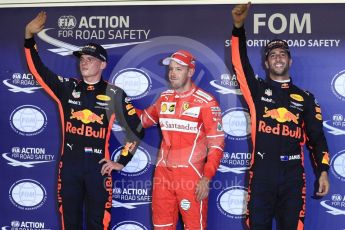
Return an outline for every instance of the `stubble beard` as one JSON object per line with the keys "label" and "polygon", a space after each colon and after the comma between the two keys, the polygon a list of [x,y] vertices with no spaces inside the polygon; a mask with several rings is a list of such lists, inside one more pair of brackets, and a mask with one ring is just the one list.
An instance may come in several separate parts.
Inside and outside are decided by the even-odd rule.
{"label": "stubble beard", "polygon": [[287,75],[289,70],[289,66],[286,65],[284,68],[285,69],[279,70],[275,70],[275,69],[271,67],[269,70],[270,74],[271,75],[279,77],[283,77]]}

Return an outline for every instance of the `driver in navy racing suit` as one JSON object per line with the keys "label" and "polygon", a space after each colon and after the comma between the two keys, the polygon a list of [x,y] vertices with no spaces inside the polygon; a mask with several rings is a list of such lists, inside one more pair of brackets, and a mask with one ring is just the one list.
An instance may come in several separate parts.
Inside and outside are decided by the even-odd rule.
{"label": "driver in navy racing suit", "polygon": [[250,110],[251,120],[251,129],[253,149],[249,177],[247,223],[250,229],[259,230],[265,230],[272,229],[272,219],[276,217],[277,229],[282,230],[303,229],[304,225],[306,192],[305,182],[303,146],[306,142],[311,149],[318,173],[320,173],[318,190],[315,195],[322,196],[327,194],[329,190],[328,172],[329,166],[329,157],[327,144],[323,131],[321,110],[313,95],[309,92],[302,90],[293,84],[289,71],[292,61],[288,45],[285,41],[277,39],[268,43],[265,49],[265,64],[269,75],[266,81],[256,78],[247,55],[244,22],[247,16],[250,3],[235,6],[232,12],[234,27],[232,33],[232,62],[241,90]]}
{"label": "driver in navy racing suit", "polygon": [[[112,187],[111,170],[120,170],[130,161],[144,133],[135,109],[123,90],[118,87],[109,84],[103,80],[101,74],[107,63],[107,53],[103,47],[91,42],[79,51],[72,53],[79,58],[79,63],[82,80],[61,77],[51,71],[42,63],[37,51],[34,35],[42,30],[46,20],[46,12],[41,12],[26,26],[25,35],[25,54],[28,66],[31,72],[47,93],[57,102],[60,114],[62,129],[62,153],[59,165],[58,186],[58,199],[62,222],[62,229],[83,229],[83,210],[86,210],[85,216],[87,229],[108,229],[110,225],[112,201]],[[112,125],[116,119],[126,132],[125,145],[121,152],[117,162],[110,161],[109,142]]]}

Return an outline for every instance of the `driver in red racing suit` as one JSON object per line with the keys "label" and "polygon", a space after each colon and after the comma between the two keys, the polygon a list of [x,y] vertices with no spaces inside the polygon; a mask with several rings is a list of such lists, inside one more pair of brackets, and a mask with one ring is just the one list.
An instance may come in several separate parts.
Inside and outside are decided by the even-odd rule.
{"label": "driver in red racing suit", "polygon": [[265,49],[265,64],[269,75],[266,81],[256,78],[247,56],[245,31],[243,26],[250,4],[236,5],[232,12],[234,27],[232,33],[232,62],[241,90],[250,110],[252,130],[252,140],[253,148],[251,166],[249,174],[250,179],[248,193],[247,225],[253,230],[272,230],[272,219],[276,217],[277,229],[282,230],[303,229],[304,224],[306,192],[305,181],[303,144],[307,143],[312,152],[318,173],[320,173],[318,190],[316,195],[323,196],[327,194],[329,190],[328,172],[329,166],[329,157],[327,144],[323,131],[321,110],[313,95],[300,89],[294,85],[289,75],[289,69],[292,63],[288,45],[285,41],[277,39],[268,43]]}
{"label": "driver in red racing suit", "polygon": [[152,199],[152,208],[154,229],[175,229],[180,211],[186,229],[206,229],[207,207],[209,188],[209,182],[215,174],[223,155],[224,137],[222,127],[220,107],[214,97],[194,85],[191,79],[195,70],[195,61],[193,56],[185,50],[179,50],[170,57],[163,60],[163,64],[169,65],[169,79],[172,89],[163,92],[154,104],[140,113],[141,122],[145,128],[154,125],[159,125],[162,133],[162,139],[155,171]]}

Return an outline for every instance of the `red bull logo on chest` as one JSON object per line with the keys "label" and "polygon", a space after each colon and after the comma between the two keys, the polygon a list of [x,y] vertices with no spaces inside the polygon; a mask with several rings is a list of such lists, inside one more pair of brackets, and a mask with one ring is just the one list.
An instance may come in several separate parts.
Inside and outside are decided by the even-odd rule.
{"label": "red bull logo on chest", "polygon": [[103,119],[104,115],[102,113],[100,116],[87,109],[86,109],[79,111],[75,111],[71,108],[71,114],[70,119],[76,119],[82,122],[83,123],[80,127],[76,127],[70,122],[66,122],[66,132],[69,133],[84,136],[96,138],[104,139],[106,135],[106,129],[102,127],[97,130],[91,126],[85,125],[91,123],[96,123],[100,125],[103,125]]}
{"label": "red bull logo on chest", "polygon": [[279,124],[281,123],[285,123],[292,122],[296,124],[298,124],[299,114],[294,114],[285,108],[283,107],[278,108],[269,110],[266,106],[265,109],[263,117],[267,118],[268,117],[273,119],[279,122],[275,126],[271,126],[265,123],[267,122],[260,120],[259,122],[258,131],[264,133],[276,135],[288,136],[293,138],[300,139],[302,136],[302,131],[301,127],[297,127],[293,128],[286,124]]}
{"label": "red bull logo on chest", "polygon": [[302,131],[301,127],[297,127],[294,129],[288,126],[289,125],[279,124],[279,123],[275,126],[273,126],[267,125],[265,121],[260,120],[259,122],[258,131],[264,133],[276,135],[288,136],[293,138],[300,139],[302,136]]}
{"label": "red bull logo on chest", "polygon": [[80,127],[76,127],[70,122],[66,122],[66,132],[69,133],[77,135],[89,137],[96,138],[104,139],[106,136],[106,130],[105,128],[101,128],[98,130],[97,130],[90,126],[82,124]]}

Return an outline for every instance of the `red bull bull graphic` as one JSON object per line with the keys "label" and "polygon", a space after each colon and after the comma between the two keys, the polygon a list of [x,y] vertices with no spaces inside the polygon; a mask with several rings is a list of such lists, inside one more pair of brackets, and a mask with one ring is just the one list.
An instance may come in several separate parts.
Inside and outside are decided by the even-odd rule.
{"label": "red bull bull graphic", "polygon": [[71,114],[70,119],[76,119],[81,121],[85,124],[93,123],[97,122],[97,123],[102,125],[103,123],[102,119],[103,121],[104,114],[102,114],[99,116],[91,111],[87,109],[86,109],[79,111],[74,111],[72,108],[71,110]]}
{"label": "red bull bull graphic", "polygon": [[79,111],[75,111],[71,108],[71,114],[70,119],[76,119],[82,122],[83,123],[80,127],[76,127],[70,122],[66,122],[66,132],[83,136],[97,138],[104,139],[106,135],[106,130],[105,128],[101,128],[98,130],[94,130],[96,129],[92,127],[85,124],[95,123],[99,123],[97,124],[103,125],[103,119],[104,115],[102,113],[100,116],[87,109],[86,109]]}
{"label": "red bull bull graphic", "polygon": [[288,110],[286,108],[282,107],[275,109],[268,110],[267,106],[266,108],[265,106],[265,115],[264,113],[263,117],[269,117],[276,120],[281,123],[288,122],[295,122],[293,123],[298,124],[299,114],[296,114],[296,115],[292,113]]}

